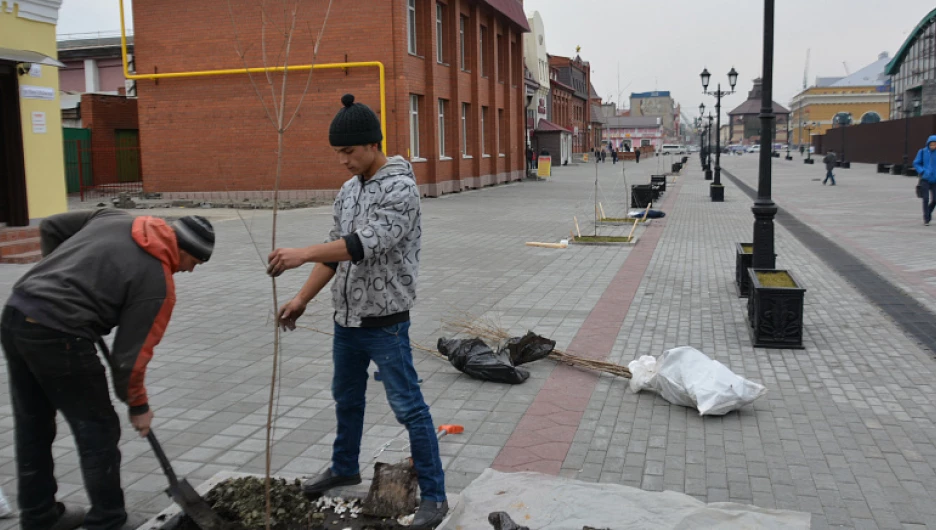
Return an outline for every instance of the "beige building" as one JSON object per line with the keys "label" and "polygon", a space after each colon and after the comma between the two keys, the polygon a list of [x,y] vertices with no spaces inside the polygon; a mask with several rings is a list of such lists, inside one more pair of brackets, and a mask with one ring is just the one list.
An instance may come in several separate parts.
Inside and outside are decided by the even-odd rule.
{"label": "beige building", "polygon": [[[791,129],[792,143],[796,145],[809,144],[811,135],[822,135],[834,126],[833,120],[840,114],[852,124],[871,123],[886,120],[890,113],[890,81],[884,72],[890,58],[887,52],[880,54],[877,61],[846,77],[819,77],[814,85],[796,95],[791,102]],[[811,123],[813,127],[812,131],[807,128]]]}
{"label": "beige building", "polygon": [[532,121],[529,128],[535,131],[541,119],[547,119],[548,107],[548,101],[550,89],[549,62],[546,50],[545,32],[542,18],[539,12],[534,12],[533,16],[528,19],[531,31],[523,35],[524,57],[526,66],[539,86],[527,108],[527,116],[528,122]]}

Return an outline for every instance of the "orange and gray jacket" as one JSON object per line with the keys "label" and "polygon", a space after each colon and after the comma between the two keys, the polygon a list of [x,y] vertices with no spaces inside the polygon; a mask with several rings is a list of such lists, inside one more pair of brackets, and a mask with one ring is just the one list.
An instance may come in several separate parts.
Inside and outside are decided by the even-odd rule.
{"label": "orange and gray jacket", "polygon": [[144,383],[146,367],[169,322],[175,301],[173,274],[179,267],[179,254],[175,233],[163,220],[151,217],[134,217],[119,210],[103,209],[91,211],[67,213],[47,218],[40,225],[43,260],[18,281],[7,303],[44,326],[96,342],[118,327],[109,360],[116,396],[129,405],[131,414],[142,414],[148,410],[148,399]]}

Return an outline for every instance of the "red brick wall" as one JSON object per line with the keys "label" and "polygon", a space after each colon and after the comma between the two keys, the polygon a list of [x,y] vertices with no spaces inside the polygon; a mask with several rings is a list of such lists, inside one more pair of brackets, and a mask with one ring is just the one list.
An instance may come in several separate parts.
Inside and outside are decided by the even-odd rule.
{"label": "red brick wall", "polygon": [[[318,64],[351,61],[382,61],[387,69],[387,154],[407,155],[409,147],[409,95],[417,94],[423,97],[420,115],[421,156],[427,161],[414,163],[418,181],[430,195],[463,187],[458,181],[523,170],[523,88],[520,76],[503,85],[478,75],[477,34],[469,30],[469,74],[461,72],[458,51],[458,13],[468,14],[473,25],[486,18],[488,27],[519,43],[520,37],[515,27],[501,28],[501,16],[471,0],[446,1],[448,65],[437,64],[435,49],[435,1],[417,0],[419,57],[407,53],[406,0],[368,2],[365,17],[357,3],[334,2],[317,60]],[[273,187],[277,135],[246,75],[138,81],[141,137],[146,190],[164,192],[270,191]],[[138,73],[173,72],[244,67],[235,50],[235,39],[227,0],[163,0],[139,0],[134,3],[136,67]],[[326,138],[330,122],[340,105],[340,96],[348,91],[379,114],[379,90],[377,68],[357,68],[346,70],[316,70],[296,121],[288,131],[280,190],[335,190],[350,176],[337,162]],[[491,120],[496,120],[497,108],[504,108],[511,142],[503,158],[482,164],[478,130],[481,105],[490,106]],[[260,23],[253,0],[231,0],[241,44],[246,48],[246,63],[262,67]],[[312,45],[324,13],[324,3],[302,4],[289,62],[294,65],[310,62]],[[470,102],[473,115],[469,125],[473,159],[461,158],[461,102]],[[437,135],[439,97],[449,101],[446,118],[446,155],[452,159],[439,160]],[[290,72],[287,95],[290,110],[295,107],[307,79],[305,72]],[[253,77],[269,108],[271,95],[263,74]],[[272,65],[281,41],[268,31],[267,44]],[[275,24],[282,24],[282,11],[269,13]],[[521,57],[518,46],[512,57]]]}
{"label": "red brick wall", "polygon": [[95,185],[117,182],[116,130],[135,130],[139,128],[138,111],[138,101],[121,96],[110,95],[82,94],[80,106],[82,125],[92,130],[91,138],[92,162]]}

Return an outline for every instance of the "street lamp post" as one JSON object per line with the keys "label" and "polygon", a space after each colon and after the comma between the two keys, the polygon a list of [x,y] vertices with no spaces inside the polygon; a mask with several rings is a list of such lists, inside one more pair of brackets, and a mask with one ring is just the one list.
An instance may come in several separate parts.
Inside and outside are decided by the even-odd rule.
{"label": "street lamp post", "polygon": [[790,152],[791,146],[791,140],[790,121],[790,117],[791,116],[787,115],[786,120],[787,132],[786,136],[787,144],[787,153],[785,159],[789,161],[793,159],[793,158]]}
{"label": "street lamp post", "polygon": [[707,150],[706,159],[705,180],[713,180],[712,161],[712,125],[713,117],[710,111],[707,118],[708,124],[706,128],[707,132]]}
{"label": "street lamp post", "polygon": [[806,131],[808,135],[809,140],[806,144],[805,148],[807,156],[804,160],[804,164],[815,164],[811,157],[812,142],[811,141],[811,131],[818,128],[818,124],[814,122],[807,124],[804,123],[803,127]]}
{"label": "street lamp post", "polygon": [[765,0],[764,7],[762,98],[760,115],[761,123],[761,146],[757,197],[752,208],[755,219],[754,225],[752,267],[756,269],[775,269],[776,261],[774,239],[774,219],[778,209],[771,197],[772,175],[772,157],[771,150],[763,149],[764,145],[772,146],[773,142],[773,127],[776,117],[773,111],[772,88],[773,83],[774,25],[775,0]]}
{"label": "street lamp post", "polygon": [[699,110],[700,110],[700,114],[696,121],[700,137],[700,162],[702,165],[704,170],[705,163],[704,144],[705,131],[704,126],[704,112],[705,108],[704,103],[700,103]]}
{"label": "street lamp post", "polygon": [[720,129],[721,99],[723,96],[733,94],[737,80],[738,74],[733,67],[728,73],[728,77],[731,90],[722,92],[720,82],[715,91],[708,91],[709,82],[711,76],[706,67],[700,75],[703,87],[703,94],[710,95],[716,97],[716,126],[715,165],[714,182],[710,187],[710,195],[713,202],[724,202],[724,187],[721,183],[720,178]]}

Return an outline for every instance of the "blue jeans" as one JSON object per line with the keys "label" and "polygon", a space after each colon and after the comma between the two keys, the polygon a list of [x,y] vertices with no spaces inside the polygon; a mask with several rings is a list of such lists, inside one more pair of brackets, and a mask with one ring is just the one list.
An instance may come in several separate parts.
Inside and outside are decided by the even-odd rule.
{"label": "blue jeans", "polygon": [[925,179],[920,179],[919,183],[921,190],[924,219],[925,222],[931,222],[933,213],[936,208],[936,183],[932,183]]}
{"label": "blue jeans", "polygon": [[439,502],[446,500],[444,484],[444,476],[436,433],[430,413],[419,386],[408,334],[410,322],[380,328],[345,328],[336,323],[333,347],[334,374],[332,384],[332,395],[336,402],[337,434],[333,447],[332,473],[339,476],[347,476],[359,473],[359,456],[363,429],[369,364],[372,360],[379,369],[389,403],[398,422],[408,429],[411,453],[417,475],[422,499]]}
{"label": "blue jeans", "polygon": [[827,173],[825,180],[823,180],[823,183],[831,179],[832,183],[832,185],[835,185],[835,180],[833,172],[833,170],[829,169],[828,168]]}

